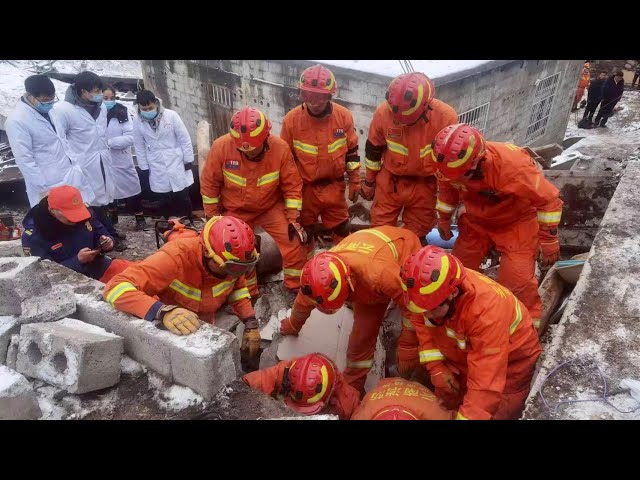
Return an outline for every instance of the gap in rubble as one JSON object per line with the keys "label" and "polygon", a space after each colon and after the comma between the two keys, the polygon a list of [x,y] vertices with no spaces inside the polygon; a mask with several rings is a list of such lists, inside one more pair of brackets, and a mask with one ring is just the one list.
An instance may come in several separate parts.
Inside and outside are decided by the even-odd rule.
{"label": "gap in rubble", "polygon": [[54,367],[56,371],[62,374],[67,370],[68,365],[67,358],[65,354],[61,352],[58,352],[54,357],[52,361]]}
{"label": "gap in rubble", "polygon": [[29,360],[32,364],[36,365],[42,360],[43,356],[41,350],[36,342],[31,342],[27,350],[27,355]]}

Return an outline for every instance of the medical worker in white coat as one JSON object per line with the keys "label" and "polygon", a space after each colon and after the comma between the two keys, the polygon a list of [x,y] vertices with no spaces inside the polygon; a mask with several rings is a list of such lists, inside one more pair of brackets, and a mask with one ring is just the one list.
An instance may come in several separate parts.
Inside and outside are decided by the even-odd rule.
{"label": "medical worker in white coat", "polygon": [[34,207],[53,187],[65,184],[74,186],[81,191],[83,201],[88,203],[94,201],[95,197],[79,165],[73,163],[67,154],[50,118],[49,113],[58,100],[53,82],[46,75],[33,75],[25,79],[25,92],[15,109],[8,117],[5,123],[5,128],[15,161],[24,178],[30,206]]}
{"label": "medical worker in white coat", "polygon": [[142,171],[149,171],[149,180],[151,191],[157,194],[163,200],[160,214],[167,218],[174,217],[191,216],[192,207],[188,190],[194,182],[192,170],[194,159],[192,142],[186,127],[178,114],[174,111],[162,106],[161,102],[151,91],[143,90],[136,94],[138,115],[134,117],[134,143],[138,165]]}
{"label": "medical worker in white coat", "polygon": [[114,225],[118,223],[118,213],[116,200],[124,200],[128,213],[135,215],[136,223],[136,230],[143,230],[147,228],[143,212],[141,189],[140,181],[134,164],[131,149],[133,145],[133,121],[126,106],[116,101],[116,93],[114,87],[108,86],[103,89],[103,102],[107,109],[107,143],[111,153],[114,190],[114,201],[109,207],[110,220]]}

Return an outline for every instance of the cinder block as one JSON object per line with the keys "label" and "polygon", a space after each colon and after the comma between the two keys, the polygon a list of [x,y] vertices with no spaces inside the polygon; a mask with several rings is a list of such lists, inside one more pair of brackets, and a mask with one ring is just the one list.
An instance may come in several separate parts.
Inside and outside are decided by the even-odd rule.
{"label": "cinder block", "polygon": [[46,322],[53,322],[72,315],[76,309],[76,302],[73,288],[65,284],[56,284],[50,291],[45,294],[32,297],[27,299],[22,302],[22,314],[17,319],[18,323],[22,324]]}
{"label": "cinder block", "polygon": [[20,329],[20,325],[16,319],[16,317],[10,316],[0,316],[0,365],[6,365],[7,353],[12,335],[17,334]]}
{"label": "cinder block", "polygon": [[65,319],[57,322],[22,325],[20,333],[20,342],[16,366],[18,372],[41,380],[64,389],[71,393],[84,393],[109,387],[118,383],[120,376],[120,361],[124,346],[123,339],[100,328],[74,319]]}
{"label": "cinder block", "polygon": [[22,315],[23,301],[51,291],[51,285],[47,276],[39,262],[39,257],[9,257],[5,258],[0,258],[0,315]]}
{"label": "cinder block", "polygon": [[15,240],[5,241],[0,241],[0,257],[21,257],[25,255],[22,248],[22,244],[20,238]]}
{"label": "cinder block", "polygon": [[88,323],[99,326],[124,338],[124,346],[126,354],[136,361],[150,368],[170,381],[182,384],[190,388],[208,400],[212,398],[220,387],[238,377],[240,372],[239,344],[233,333],[205,324],[194,334],[183,337],[175,335],[168,331],[159,329],[155,324],[115,310],[107,303],[90,294],[76,294],[78,318]]}
{"label": "cinder block", "polygon": [[42,414],[37,401],[36,395],[26,378],[22,375],[4,366],[0,366],[0,420],[34,420],[39,418]]}

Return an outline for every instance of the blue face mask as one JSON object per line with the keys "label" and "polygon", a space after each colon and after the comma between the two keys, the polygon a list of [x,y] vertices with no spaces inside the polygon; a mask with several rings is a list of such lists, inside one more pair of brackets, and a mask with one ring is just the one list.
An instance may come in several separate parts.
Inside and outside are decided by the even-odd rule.
{"label": "blue face mask", "polygon": [[107,100],[103,102],[108,110],[109,110],[113,108],[116,104],[116,101],[114,100]]}
{"label": "blue face mask", "polygon": [[91,99],[92,102],[97,103],[102,103],[103,99],[103,97],[102,93],[97,93],[99,94],[95,94]]}
{"label": "blue face mask", "polygon": [[51,102],[40,102],[36,105],[34,106],[37,111],[41,113],[46,113],[50,112],[53,107],[55,103],[55,101]]}
{"label": "blue face mask", "polygon": [[150,120],[155,118],[157,115],[157,109],[154,109],[150,111],[140,111],[141,115],[146,119]]}

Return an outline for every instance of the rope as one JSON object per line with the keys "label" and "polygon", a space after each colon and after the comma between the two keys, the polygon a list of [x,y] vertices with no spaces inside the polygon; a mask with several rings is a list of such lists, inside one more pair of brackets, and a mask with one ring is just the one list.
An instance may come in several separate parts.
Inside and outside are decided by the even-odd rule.
{"label": "rope", "polygon": [[[593,402],[602,402],[612,407],[619,412],[625,414],[632,413],[639,409],[640,409],[640,405],[629,411],[625,411],[621,410],[609,401],[608,398],[609,394],[607,381],[599,365],[593,358],[586,355],[584,356],[575,358],[562,363],[556,367],[546,376],[541,385],[539,393],[542,400],[546,408],[555,415],[557,412],[560,405],[567,404]],[[595,365],[603,383],[603,395],[598,398],[579,400],[565,400],[557,403],[554,409],[551,408],[548,403],[543,394],[544,387],[547,380],[557,373],[564,365],[575,364],[581,360],[588,361]],[[585,366],[584,362],[581,366]]]}

